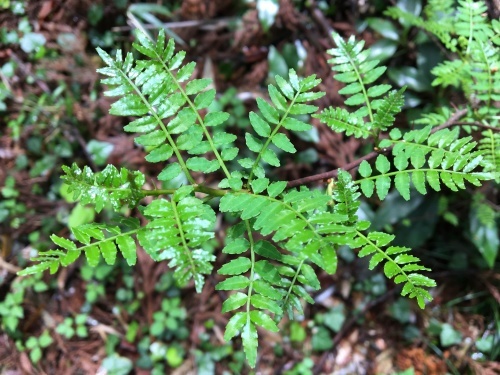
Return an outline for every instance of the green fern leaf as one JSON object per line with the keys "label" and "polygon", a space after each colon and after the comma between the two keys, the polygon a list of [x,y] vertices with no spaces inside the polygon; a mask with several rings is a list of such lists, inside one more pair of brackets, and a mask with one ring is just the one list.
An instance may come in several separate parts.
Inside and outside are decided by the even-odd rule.
{"label": "green fern leaf", "polygon": [[184,194],[174,195],[170,201],[163,199],[157,199],[150,203],[144,211],[144,215],[151,219],[143,231],[138,234],[138,240],[148,254],[156,261],[168,259],[170,267],[176,268],[174,275],[181,284],[185,284],[193,277],[196,289],[200,293],[203,286],[202,274],[209,274],[213,267],[211,263],[216,258],[201,247],[203,244],[213,237],[213,229],[215,221],[215,214],[211,208],[195,197],[184,195],[190,190],[186,190]]}
{"label": "green fern leaf", "polygon": [[[372,169],[366,161],[361,163],[359,171],[363,178],[358,181],[364,194],[369,198],[376,189],[379,199],[384,199],[388,193],[393,181],[397,190],[406,200],[410,200],[410,186],[412,181],[417,191],[426,194],[426,181],[433,190],[441,191],[441,183],[453,191],[466,188],[465,180],[479,187],[482,180],[487,180],[493,178],[493,174],[488,172],[474,171],[480,166],[484,164],[482,152],[474,149],[477,143],[470,136],[459,138],[459,129],[443,129],[431,134],[431,126],[426,126],[425,128],[408,132],[401,138],[399,132],[390,132],[390,139],[383,140],[380,144],[380,148],[393,147],[394,165],[397,170],[391,172],[391,163],[385,155],[378,155],[375,165],[379,175],[372,176]],[[423,164],[427,163],[427,167]]]}
{"label": "green fern leaf", "polygon": [[78,200],[83,204],[90,204],[94,205],[97,212],[100,212],[108,203],[115,211],[119,211],[126,204],[131,208],[137,206],[138,202],[144,197],[141,187],[145,184],[145,177],[141,172],[137,171],[132,172],[124,168],[118,169],[112,165],[107,165],[103,171],[94,173],[88,166],[81,169],[74,163],[71,167],[63,166],[62,168],[65,173],[61,178],[68,186],[68,192],[73,194],[73,199]]}
{"label": "green fern leaf", "polygon": [[[257,155],[250,168],[249,179],[251,183],[254,175],[258,178],[264,178],[265,174],[264,170],[260,165],[261,160],[273,166],[279,167],[281,165],[278,155],[269,147],[271,143],[283,151],[290,153],[295,153],[296,149],[285,133],[279,132],[281,128],[297,131],[309,130],[311,126],[291,116],[292,115],[307,115],[316,111],[317,107],[303,103],[323,97],[324,93],[316,92],[310,92],[321,82],[313,75],[300,80],[292,68],[289,73],[290,83],[280,76],[276,77],[277,87],[273,85],[267,86],[272,105],[261,98],[257,98],[257,105],[260,111],[261,115],[251,112],[249,116],[250,122],[254,131],[262,140],[249,133],[245,133],[246,144],[249,149]],[[246,169],[248,164],[240,159],[240,164]]]}

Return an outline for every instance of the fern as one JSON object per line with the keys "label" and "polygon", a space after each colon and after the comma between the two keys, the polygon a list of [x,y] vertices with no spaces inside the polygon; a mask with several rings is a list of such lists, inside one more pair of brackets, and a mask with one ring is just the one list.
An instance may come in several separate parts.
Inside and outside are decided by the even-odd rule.
{"label": "fern", "polygon": [[357,256],[362,257],[371,255],[369,269],[373,269],[384,261],[384,273],[388,279],[394,278],[396,284],[404,283],[401,294],[416,299],[420,307],[424,308],[426,300],[432,301],[432,297],[426,289],[435,286],[435,281],[418,272],[430,270],[418,264],[420,259],[407,253],[411,250],[406,247],[390,246],[383,250],[396,237],[382,232],[370,232],[366,236],[363,232],[371,225],[366,221],[357,221],[356,212],[359,206],[359,197],[358,186],[353,183],[351,176],[347,172],[339,170],[333,197],[336,202],[334,212],[341,214],[347,214],[346,222],[350,224],[354,230],[353,235],[346,243],[353,248],[361,248]]}
{"label": "fern", "polygon": [[478,150],[480,151],[484,159],[484,170],[488,172],[496,173],[495,180],[496,178],[497,184],[500,180],[500,133],[496,132],[496,134],[493,130],[489,129],[481,133],[483,137],[479,142]]}
{"label": "fern", "polygon": [[[257,154],[255,159],[246,158],[237,160],[242,167],[250,170],[248,180],[252,181],[254,175],[258,178],[265,178],[264,168],[259,164],[261,160],[270,165],[276,167],[280,167],[280,161],[276,154],[269,146],[272,144],[284,152],[295,153],[296,149],[290,140],[280,129],[285,129],[295,131],[308,131],[313,127],[291,116],[307,115],[316,111],[317,107],[305,103],[322,97],[325,93],[317,92],[311,92],[321,81],[313,75],[300,80],[293,69],[289,73],[289,83],[277,75],[276,80],[279,90],[272,84],[267,87],[273,106],[261,98],[257,98],[257,105],[261,113],[261,116],[251,111],[249,115],[250,123],[258,138],[249,133],[245,134],[246,144],[249,150]],[[223,180],[221,187],[231,186]]]}
{"label": "fern", "polygon": [[486,119],[490,122],[498,123],[498,114],[500,110],[491,104],[499,100],[500,75],[499,70],[500,60],[499,41],[500,29],[493,27],[498,23],[489,21],[486,16],[487,8],[483,1],[460,0],[458,8],[455,12],[449,2],[431,1],[425,9],[428,19],[420,18],[395,7],[391,7],[384,13],[396,19],[402,18],[409,24],[422,28],[439,38],[446,48],[459,55],[459,58],[442,62],[431,71],[436,76],[432,85],[453,86],[462,89],[473,106],[480,108],[478,112],[480,120]]}
{"label": "fern", "polygon": [[154,261],[170,260],[169,266],[176,269],[174,275],[181,285],[185,285],[193,277],[197,292],[201,292],[204,282],[202,274],[209,274],[213,267],[211,263],[215,260],[214,256],[201,246],[214,236],[213,230],[215,222],[215,214],[211,207],[205,204],[201,200],[190,195],[193,189],[190,185],[177,190],[170,200],[162,199],[155,200],[146,207],[143,212],[150,220],[143,231],[139,232],[137,236],[140,244]]}
{"label": "fern", "polygon": [[126,203],[130,208],[135,207],[144,196],[141,188],[145,182],[145,177],[140,171],[130,171],[124,168],[118,169],[112,165],[107,165],[103,171],[95,173],[88,167],[81,169],[74,163],[71,167],[63,166],[62,168],[65,173],[61,178],[68,186],[68,192],[73,194],[73,200],[79,200],[83,204],[93,204],[98,214],[108,203],[115,211],[119,211]]}
{"label": "fern", "polygon": [[422,129],[408,132],[402,137],[401,132],[395,128],[390,134],[391,138],[381,141],[380,148],[392,147],[396,171],[391,171],[391,164],[388,158],[382,154],[377,157],[375,167],[380,174],[372,176],[373,171],[369,163],[363,160],[358,171],[363,178],[358,181],[364,194],[368,197],[372,196],[375,188],[380,199],[384,199],[388,193],[393,181],[396,188],[406,201],[410,199],[410,188],[412,183],[416,190],[422,194],[426,194],[426,183],[435,191],[441,191],[441,183],[453,191],[460,189],[465,189],[465,180],[480,187],[480,181],[493,178],[491,174],[483,172],[472,172],[482,163],[483,157],[481,151],[472,151],[477,143],[472,141],[472,136],[459,138],[459,127],[452,130],[443,129],[431,134],[431,125]]}
{"label": "fern", "polygon": [[123,221],[128,227],[125,232],[118,226],[103,224],[85,224],[71,229],[72,233],[76,240],[84,246],[78,247],[75,242],[52,234],[51,239],[58,248],[54,250],[43,251],[39,253],[36,259],[39,263],[26,268],[19,273],[23,275],[35,274],[43,271],[49,269],[51,274],[55,273],[61,265],[66,267],[76,261],[80,256],[82,252],[84,253],[89,265],[95,266],[99,263],[101,255],[107,264],[114,264],[117,256],[117,250],[118,248],[129,265],[134,265],[137,259],[136,252],[136,246],[134,237],[144,229],[139,225],[139,221],[135,219],[128,219]]}
{"label": "fern", "polygon": [[[370,49],[363,49],[365,41],[356,41],[352,36],[348,41],[344,41],[337,33],[331,34],[337,46],[327,52],[335,57],[329,60],[333,70],[339,72],[333,78],[347,85],[338,93],[351,96],[345,101],[345,105],[359,107],[355,112],[351,113],[344,109],[336,108],[328,108],[318,115],[314,116],[337,132],[344,132],[348,135],[353,135],[358,138],[367,138],[372,134],[376,139],[380,131],[386,130],[393,125],[395,115],[400,112],[403,104],[403,93],[405,89],[390,92],[382,98],[379,98],[391,89],[389,84],[371,85],[382,76],[386,69],[386,66],[379,66],[379,60],[369,60]],[[363,120],[368,116],[368,121]]]}
{"label": "fern", "polygon": [[[113,265],[119,251],[131,266],[141,248],[155,261],[167,260],[178,282],[184,285],[192,280],[198,293],[204,286],[204,276],[212,273],[215,258],[206,243],[216,235],[216,210],[229,227],[222,252],[227,259],[217,271],[221,278],[215,289],[231,292],[223,304],[223,312],[231,314],[224,336],[227,341],[240,335],[249,364],[255,367],[258,356],[258,327],[275,332],[282,317],[304,314],[301,299],[313,304],[311,290],[320,290],[316,268],[333,275],[337,267],[337,248],[347,244],[361,257],[370,256],[370,269],[383,264],[384,274],[402,287],[402,294],[416,299],[420,308],[433,299],[428,290],[436,283],[421,273],[427,270],[407,247],[391,246],[394,236],[380,232],[369,232],[370,222],[359,220],[357,215],[362,193],[369,197],[375,192],[384,200],[393,184],[405,199],[410,199],[411,186],[424,195],[427,185],[438,192],[443,185],[453,190],[464,189],[466,181],[476,185],[493,177],[498,168],[498,133],[485,131],[478,147],[472,136],[460,137],[459,128],[438,130],[434,127],[449,121],[451,111],[447,107],[422,119],[423,128],[404,133],[393,128],[395,117],[402,109],[404,90],[392,90],[390,85],[377,83],[387,68],[370,59],[363,43],[332,34],[337,47],[329,51],[336,79],[347,85],[340,92],[347,96],[346,105],[355,109],[329,108],[319,113],[311,102],[324,96],[316,90],[321,81],[313,75],[301,79],[294,70],[289,70],[288,79],[278,76],[268,88],[269,100],[257,98],[258,112],[249,113],[251,128],[246,134],[243,149],[236,148],[236,135],[225,131],[223,125],[230,115],[221,111],[206,112],[216,95],[208,79],[192,79],[195,63],[183,64],[184,52],[176,52],[173,40],[167,41],[161,30],[155,43],[140,33],[132,47],[147,58],[135,60],[134,54],[118,51],[114,59],[102,50],[98,52],[107,66],[100,69],[109,88],[105,95],[118,97],[109,113],[133,119],[125,125],[125,131],[136,133],[135,142],[147,152],[146,161],[165,165],[155,179],[167,183],[184,175],[187,181],[179,188],[145,190],[143,173],[109,166],[94,174],[89,168],[65,167],[63,179],[77,200],[94,206],[99,213],[106,205],[119,212],[124,205],[138,210],[142,214],[144,225],[135,219],[122,218],[117,225],[93,223],[71,228],[71,240],[52,235],[56,249],[40,252],[35,259],[38,263],[21,271],[22,275],[57,269],[75,262],[83,252],[90,265],[97,265],[101,258]],[[288,135],[290,131],[308,131],[313,127],[305,121],[309,115],[319,118],[333,130],[360,138],[373,138],[377,150],[355,162],[361,177],[355,181],[347,171],[339,170],[329,176],[335,177],[326,192],[272,179],[271,167],[281,167],[280,155],[296,153],[296,148]],[[495,67],[498,61],[494,44],[473,34],[486,31],[474,17],[471,40],[466,45],[474,53],[456,63],[460,76],[455,81],[443,73],[438,84],[465,87],[488,107],[483,113],[470,107],[467,119],[491,125],[495,115],[491,105],[497,99]],[[207,203],[213,198],[221,198],[211,206]],[[470,36],[459,26],[461,37]],[[374,154],[376,158],[373,171],[370,161]],[[452,66],[444,64],[443,71]]]}
{"label": "fern", "polygon": [[[162,30],[155,45],[143,34],[139,33],[138,38],[139,43],[134,43],[134,48],[151,59],[135,61],[132,54],[128,53],[123,61],[120,49],[115,60],[102,50],[98,49],[99,54],[109,67],[98,70],[109,77],[102,82],[115,87],[105,93],[109,96],[122,96],[112,106],[109,113],[122,116],[142,116],[127,125],[124,130],[143,134],[135,138],[137,144],[152,149],[145,159],[151,162],[167,161],[174,154],[177,161],[168,164],[158,177],[161,181],[169,181],[184,173],[190,182],[195,183],[190,171],[209,173],[222,168],[225,175],[230,176],[223,160],[231,160],[236,157],[235,149],[230,146],[235,136],[222,132],[218,133],[216,138],[209,133],[208,128],[221,124],[230,116],[224,112],[213,112],[202,118],[199,111],[206,109],[212,102],[215,96],[215,89],[204,90],[210,85],[210,79],[196,79],[188,81],[195,68],[195,64],[191,63],[181,66],[186,52],[174,53],[175,46],[172,38],[165,46],[165,35]],[[211,151],[216,158],[211,160],[201,156],[195,156],[185,159],[181,154],[181,150],[185,150],[191,155],[200,155]],[[219,151],[228,148],[224,153],[224,159]],[[167,125],[162,120],[169,118]],[[181,84],[188,80],[184,88]]]}

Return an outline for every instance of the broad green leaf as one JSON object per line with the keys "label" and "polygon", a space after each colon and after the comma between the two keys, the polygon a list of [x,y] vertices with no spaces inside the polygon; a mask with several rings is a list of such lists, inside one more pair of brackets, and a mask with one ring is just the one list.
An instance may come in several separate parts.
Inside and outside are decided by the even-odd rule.
{"label": "broad green leaf", "polygon": [[287,117],[283,122],[283,127],[286,129],[294,131],[308,131],[312,129],[312,125],[306,123],[298,120],[291,117]]}
{"label": "broad green leaf", "polygon": [[226,300],[224,302],[222,306],[222,313],[225,313],[234,310],[238,309],[246,303],[249,297],[245,294],[240,292],[236,292],[238,293],[233,294]]}
{"label": "broad green leaf", "polygon": [[205,126],[210,127],[217,126],[225,122],[229,119],[230,115],[229,113],[225,112],[210,112],[205,116],[204,120]]}
{"label": "broad green leaf", "polygon": [[216,160],[210,160],[210,161],[202,157],[192,157],[187,160],[186,165],[190,170],[206,173],[210,173],[215,171],[219,169],[220,165],[218,161]]}
{"label": "broad green leaf", "polygon": [[214,89],[210,89],[208,90],[203,92],[197,95],[194,100],[194,104],[196,108],[196,109],[200,110],[201,109],[206,108],[213,102],[216,93]]}
{"label": "broad green leaf", "polygon": [[176,162],[169,164],[167,167],[162,170],[158,176],[158,180],[163,181],[169,181],[175,178],[180,174],[182,173],[182,171],[180,165]]}
{"label": "broad green leaf", "polygon": [[112,265],[114,264],[116,260],[117,250],[116,246],[114,242],[110,240],[106,241],[104,241],[100,243],[100,249],[103,257],[105,261],[108,265]]}
{"label": "broad green leaf", "polygon": [[245,136],[246,144],[251,151],[258,153],[262,149],[263,145],[260,141],[249,133],[245,133]]}
{"label": "broad green leaf", "polygon": [[281,133],[278,133],[273,136],[272,141],[273,144],[284,151],[290,153],[295,153],[296,151],[295,147],[294,146],[285,134]]}
{"label": "broad green leaf", "polygon": [[271,133],[271,129],[268,123],[260,118],[256,113],[252,112],[250,112],[249,117],[250,122],[253,128],[258,135],[262,137],[269,137]]}
{"label": "broad green leaf", "polygon": [[250,245],[247,239],[243,238],[237,238],[229,243],[224,247],[222,251],[227,254],[240,254],[244,252],[249,249]]}
{"label": "broad green leaf", "polygon": [[251,183],[252,189],[254,193],[258,194],[265,190],[268,187],[269,183],[269,179],[267,178],[260,178],[253,180]]}
{"label": "broad green leaf", "polygon": [[279,121],[279,114],[275,108],[274,108],[262,98],[257,98],[256,100],[258,107],[261,112],[263,116],[267,121],[277,125]]}
{"label": "broad green leaf", "polygon": [[64,249],[69,250],[75,250],[77,249],[75,244],[71,241],[67,239],[60,237],[54,234],[50,236],[51,240],[57,245]]}
{"label": "broad green leaf", "polygon": [[425,176],[425,172],[421,171],[414,171],[412,174],[412,181],[415,187],[418,192],[424,195],[428,192],[426,191]]}
{"label": "broad green leaf", "polygon": [[256,328],[254,324],[248,321],[243,327],[241,335],[245,354],[249,365],[251,368],[255,368],[257,358],[258,336]]}
{"label": "broad green leaf", "polygon": [[383,174],[389,172],[390,168],[390,163],[385,155],[382,154],[378,156],[376,160],[375,165],[378,171]]}
{"label": "broad green leaf", "polygon": [[91,267],[94,267],[98,265],[100,257],[98,246],[94,245],[92,245],[85,248],[85,253],[88,263]]}
{"label": "broad green leaf", "polygon": [[377,190],[377,194],[380,200],[384,200],[387,195],[391,185],[391,181],[390,177],[384,176],[378,176],[375,183]]}
{"label": "broad green leaf", "polygon": [[283,298],[283,294],[280,293],[279,290],[270,285],[267,281],[261,280],[257,280],[252,284],[253,288],[256,292],[274,300],[280,300]]}
{"label": "broad green leaf", "polygon": [[145,158],[148,162],[155,163],[168,160],[173,154],[173,150],[171,146],[167,144],[163,144],[151,151]]}
{"label": "broad green leaf", "polygon": [[189,82],[188,83],[185,90],[187,95],[197,94],[198,93],[208,87],[212,82],[212,80],[207,78],[202,78],[204,79],[195,79]]}
{"label": "broad green leaf", "polygon": [[394,181],[395,185],[396,188],[405,200],[410,200],[410,178],[409,173],[403,172],[402,173],[398,173],[395,177]]}
{"label": "broad green leaf", "polygon": [[227,279],[221,282],[216,286],[216,290],[236,290],[243,289],[247,288],[250,282],[248,278],[240,275],[241,276],[234,276]]}
{"label": "broad green leaf", "polygon": [[228,342],[235,336],[237,335],[239,331],[243,328],[244,325],[247,320],[247,314],[242,312],[238,312],[233,316],[231,318],[227,323],[224,335],[224,340]]}
{"label": "broad green leaf", "polygon": [[268,193],[270,197],[275,197],[282,193],[285,188],[286,188],[287,182],[285,181],[277,181],[279,182],[275,182],[271,183],[267,189]]}
{"label": "broad green leaf", "polygon": [[[258,294],[253,294],[251,297],[251,305],[256,308],[260,309],[264,309],[270,311],[270,312],[278,315],[282,315],[283,313],[282,309],[279,306],[276,302],[262,295]],[[256,323],[258,322],[253,321]]]}
{"label": "broad green leaf", "polygon": [[262,160],[269,164],[273,166],[278,167],[280,166],[280,162],[276,154],[272,149],[268,148],[267,148],[263,151],[262,156]]}
{"label": "broad green leaf", "polygon": [[132,266],[136,264],[137,257],[136,250],[136,245],[134,239],[130,236],[120,236],[116,238],[116,242],[120,250],[128,265]]}
{"label": "broad green leaf", "polygon": [[370,177],[372,173],[372,169],[369,163],[365,160],[364,159],[360,165],[358,170],[361,176],[367,178],[365,177]]}
{"label": "broad green leaf", "polygon": [[287,102],[285,97],[278,91],[274,85],[268,85],[268,90],[271,100],[275,106],[278,110],[285,111],[287,106]]}
{"label": "broad green leaf", "polygon": [[292,100],[294,95],[294,91],[291,85],[285,80],[280,76],[276,76],[275,79],[278,86],[285,96],[290,100]]}
{"label": "broad green leaf", "polygon": [[275,332],[279,332],[279,328],[275,325],[277,324],[265,313],[261,311],[255,310],[250,312],[250,317],[251,321],[269,331]]}

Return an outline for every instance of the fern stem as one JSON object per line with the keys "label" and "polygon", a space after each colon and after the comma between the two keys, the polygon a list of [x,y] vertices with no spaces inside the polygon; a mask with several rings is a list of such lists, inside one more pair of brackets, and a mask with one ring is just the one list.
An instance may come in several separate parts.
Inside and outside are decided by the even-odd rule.
{"label": "fern stem", "polygon": [[251,265],[250,274],[249,281],[250,279],[248,290],[246,306],[247,315],[247,319],[249,319],[251,297],[253,289],[253,284],[255,277],[255,261],[254,242],[252,229],[250,225],[249,220],[244,220],[247,231],[247,234],[250,245],[250,253]]}
{"label": "fern stem", "polygon": [[[215,197],[219,197],[224,196],[228,192],[227,190],[211,188],[203,185],[199,185],[195,184],[194,187],[194,191],[197,192],[204,193],[211,196]],[[156,189],[152,190],[142,189],[140,193],[144,196],[153,196],[170,195],[175,193],[178,189]]]}
{"label": "fern stem", "polygon": [[[128,236],[136,233],[144,229],[143,227],[139,227],[139,228],[134,229],[127,232],[123,232],[114,236],[109,237],[102,240],[91,243],[88,244],[80,247],[75,250],[68,250],[71,251],[82,251],[90,247],[99,245],[100,243],[112,241],[114,242],[116,238],[118,238],[124,236]],[[44,254],[44,252],[40,252],[40,256]]]}
{"label": "fern stem", "polygon": [[287,306],[286,305],[290,296],[292,292],[292,289],[295,284],[301,269],[301,268],[305,261],[305,259],[303,259],[297,267],[296,271],[292,280],[290,286],[287,291],[287,293],[284,299],[283,306]]}
{"label": "fern stem", "polygon": [[191,263],[192,274],[195,275],[197,274],[196,269],[196,267],[190,250],[185,237],[183,228],[182,224],[182,220],[179,215],[177,208],[176,202],[172,199],[170,202],[172,206],[174,215],[175,217],[175,221],[177,222],[177,226],[179,230],[179,234],[181,239],[182,245],[189,260],[190,265]]}
{"label": "fern stem", "polygon": [[272,140],[272,139],[277,133],[283,124],[284,120],[288,117],[289,113],[301,91],[300,87],[299,89],[293,98],[279,122],[273,130],[269,137],[267,139],[256,158],[252,166],[249,177],[248,181],[249,183],[252,181],[255,169],[258,165],[263,154],[268,147]]}
{"label": "fern stem", "polygon": [[187,178],[191,184],[195,184],[195,180],[191,175],[177,147],[175,142],[171,136],[162,120],[158,116],[155,109],[149,102],[138,87],[134,83],[121,68],[117,68],[115,64],[114,68],[117,69],[133,88],[134,90],[148,108],[149,112],[155,119],[157,123],[165,134],[167,139],[175,154],[181,167]]}
{"label": "fern stem", "polygon": [[194,104],[187,94],[182,86],[178,81],[174,74],[170,70],[163,60],[161,56],[157,54],[155,49],[155,53],[157,56],[158,61],[160,61],[165,71],[167,72],[179,91],[185,99],[189,106],[193,111],[195,113],[199,123],[209,144],[225,175],[228,179],[231,177],[230,173],[225,164],[220,154],[215,146],[212,138],[205,124],[203,119],[200,115]]}

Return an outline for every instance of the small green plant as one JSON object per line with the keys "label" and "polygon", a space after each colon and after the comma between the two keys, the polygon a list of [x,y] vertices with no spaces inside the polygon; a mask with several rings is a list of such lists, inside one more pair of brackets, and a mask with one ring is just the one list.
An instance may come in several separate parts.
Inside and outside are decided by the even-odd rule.
{"label": "small green plant", "polygon": [[49,347],[53,342],[52,338],[46,329],[39,337],[32,336],[27,339],[24,345],[19,341],[15,342],[19,350],[23,350],[27,349],[29,352],[29,357],[31,361],[35,364],[39,362],[42,357],[43,349]]}
{"label": "small green plant", "polygon": [[20,320],[24,318],[24,310],[22,306],[27,292],[31,290],[36,293],[40,293],[46,291],[49,287],[45,282],[41,280],[41,274],[37,274],[23,279],[17,279],[12,283],[10,291],[6,295],[4,299],[0,304],[0,311],[1,323],[0,327],[13,338],[18,338],[18,327]]}
{"label": "small green plant", "polygon": [[[173,39],[167,41],[162,30],[155,42],[140,32],[133,48],[143,56],[137,59],[130,53],[118,51],[115,58],[97,49],[106,66],[99,69],[109,90],[106,95],[120,98],[111,106],[110,114],[134,119],[125,126],[125,131],[138,133],[135,142],[147,151],[147,162],[166,164],[156,178],[162,187],[144,190],[145,177],[142,173],[109,165],[100,172],[74,165],[63,168],[63,179],[80,203],[94,205],[97,213],[108,206],[119,214],[124,206],[138,209],[146,222],[145,226],[133,217],[122,217],[110,222],[85,224],[71,228],[73,239],[51,235],[57,249],[39,252],[36,264],[23,270],[22,275],[37,274],[49,269],[52,273],[75,262],[83,253],[91,267],[99,266],[101,256],[108,265],[114,264],[120,251],[129,266],[137,261],[137,243],[156,261],[168,261],[180,286],[192,281],[198,293],[204,286],[204,276],[211,274],[216,256],[221,256],[222,265],[218,272],[224,278],[215,288],[229,292],[221,311],[232,314],[223,336],[228,341],[240,335],[248,363],[253,367],[257,364],[258,328],[278,332],[278,324],[284,316],[303,315],[302,299],[312,303],[311,291],[320,289],[318,269],[333,275],[337,267],[337,251],[342,245],[356,250],[359,257],[369,257],[369,269],[382,265],[384,276],[403,286],[401,294],[415,300],[422,309],[432,297],[428,290],[437,284],[423,273],[429,271],[408,247],[393,245],[395,235],[371,229],[373,223],[359,219],[357,213],[363,196],[385,201],[392,187],[406,202],[430,190],[464,190],[468,183],[477,186],[499,177],[489,147],[478,147],[472,136],[460,136],[459,119],[473,123],[471,131],[487,127],[497,134],[498,110],[494,108],[498,75],[494,68],[499,55],[496,41],[491,39],[495,23],[483,23],[480,28],[457,28],[459,43],[444,43],[448,46],[461,45],[469,54],[460,64],[471,76],[470,81],[459,80],[470,101],[455,113],[446,108],[439,114],[426,116],[416,130],[397,129],[393,122],[403,106],[405,87],[394,91],[391,85],[378,82],[388,69],[370,56],[370,51],[352,37],[345,41],[338,33],[331,35],[337,47],[328,51],[335,79],[346,85],[341,91],[347,108],[327,108],[321,111],[311,103],[325,94],[317,90],[320,80],[313,75],[301,79],[292,68],[287,77],[275,76],[275,83],[268,86],[269,100],[257,99],[258,112],[249,112],[250,127],[241,140],[224,129],[229,113],[215,109],[208,111],[215,98],[210,79],[192,79],[195,63],[182,64],[186,52],[176,52]],[[340,169],[291,181],[279,181],[273,172],[282,165],[282,158],[297,152],[289,132],[307,132],[313,128],[307,121],[312,114],[336,132],[362,139],[373,146],[373,151]],[[182,315],[171,316],[172,311],[183,311],[167,300],[155,317],[154,332],[162,336]],[[214,237],[216,214],[228,225],[221,254],[215,253],[208,242]],[[164,358],[170,348],[160,342],[144,342],[142,351],[151,350],[157,359]],[[317,350],[327,350],[331,343],[322,339],[330,336],[328,329],[320,325],[316,334]],[[311,189],[305,185],[327,178],[332,180],[326,189]],[[495,138],[482,134],[479,144],[491,146]],[[459,6],[458,17],[465,18],[466,8]],[[358,175],[347,172],[359,168]],[[442,73],[439,86],[446,82]],[[337,318],[343,313],[332,311]]]}
{"label": "small green plant", "polygon": [[65,318],[63,322],[56,327],[56,332],[62,335],[66,338],[69,339],[73,338],[76,334],[77,337],[84,338],[88,336],[88,331],[86,325],[88,316],[85,314],[77,314],[74,319],[70,317]]}
{"label": "small green plant", "polygon": [[170,340],[174,338],[179,339],[185,339],[189,334],[184,322],[186,318],[186,310],[179,305],[181,301],[179,297],[168,299],[162,301],[161,309],[153,314],[153,323],[150,328],[150,334],[158,338],[163,339]]}

